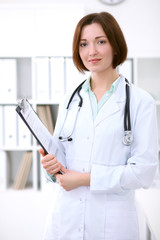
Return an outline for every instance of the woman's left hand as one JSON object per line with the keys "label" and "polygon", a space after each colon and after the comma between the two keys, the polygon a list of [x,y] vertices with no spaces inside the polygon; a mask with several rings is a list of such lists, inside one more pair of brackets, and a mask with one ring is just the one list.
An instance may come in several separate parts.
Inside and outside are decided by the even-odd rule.
{"label": "woman's left hand", "polygon": [[56,174],[56,178],[58,182],[66,191],[70,191],[71,190],[77,188],[81,186],[89,186],[90,184],[90,174],[88,173],[82,173],[77,171],[69,170],[65,168],[62,165],[61,170],[64,174],[63,175],[59,174]]}

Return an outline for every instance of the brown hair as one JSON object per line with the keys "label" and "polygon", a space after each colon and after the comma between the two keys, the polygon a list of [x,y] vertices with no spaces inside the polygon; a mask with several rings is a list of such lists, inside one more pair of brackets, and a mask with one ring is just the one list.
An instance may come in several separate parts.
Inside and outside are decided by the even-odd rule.
{"label": "brown hair", "polygon": [[84,71],[88,71],[88,70],[84,65],[80,57],[79,52],[80,37],[81,37],[82,28],[87,25],[94,23],[99,23],[102,27],[113,49],[114,54],[113,61],[112,66],[113,64],[113,68],[116,68],[117,66],[125,61],[127,56],[127,45],[122,31],[118,23],[112,15],[107,12],[103,12],[99,13],[95,13],[89,14],[85,16],[79,21],[75,30],[74,36],[73,39],[73,60],[75,65],[80,72],[84,73]]}

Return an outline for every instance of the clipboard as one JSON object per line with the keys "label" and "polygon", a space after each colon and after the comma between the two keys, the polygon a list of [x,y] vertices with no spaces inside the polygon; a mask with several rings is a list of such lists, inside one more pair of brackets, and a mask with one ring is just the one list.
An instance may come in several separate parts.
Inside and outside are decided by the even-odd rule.
{"label": "clipboard", "polygon": [[[36,112],[34,110],[29,102],[26,98],[23,98],[15,109],[18,114],[26,125],[41,147],[42,147],[45,153],[45,154],[52,153],[55,155],[56,155],[57,147],[53,140],[53,136],[51,134],[40,119]],[[61,170],[57,173],[62,174]]]}

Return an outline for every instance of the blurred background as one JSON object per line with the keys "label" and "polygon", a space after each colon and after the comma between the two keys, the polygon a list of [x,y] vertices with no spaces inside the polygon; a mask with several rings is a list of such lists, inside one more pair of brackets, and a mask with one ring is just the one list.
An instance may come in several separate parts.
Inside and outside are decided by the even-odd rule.
{"label": "blurred background", "polygon": [[[64,93],[75,87],[81,81],[87,77],[87,73],[83,75],[79,74],[72,63],[72,40],[75,27],[77,23],[84,15],[94,12],[108,11],[117,19],[125,36],[128,46],[128,56],[126,62],[118,67],[118,71],[127,77],[129,81],[149,92],[156,101],[159,141],[160,143],[160,13],[160,0],[125,0],[118,4],[114,4],[114,0],[107,1],[91,0],[0,0],[0,98],[0,240],[43,240],[43,233],[49,209],[53,204],[56,193],[54,189],[54,184],[46,183],[40,163],[39,147],[35,139],[34,140],[25,125],[17,115],[15,109],[20,99],[24,97],[28,98],[33,108],[37,111],[39,116],[52,134],[56,121],[59,104]],[[160,240],[160,234],[160,188],[159,167],[150,190],[138,190],[136,194],[140,226],[141,240]]]}

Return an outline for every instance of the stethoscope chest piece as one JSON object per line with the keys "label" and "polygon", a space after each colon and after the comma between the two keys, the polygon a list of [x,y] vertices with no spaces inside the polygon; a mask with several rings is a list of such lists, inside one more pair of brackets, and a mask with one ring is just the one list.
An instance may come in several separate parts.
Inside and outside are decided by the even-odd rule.
{"label": "stethoscope chest piece", "polygon": [[125,131],[125,134],[122,141],[123,141],[123,144],[127,146],[131,145],[131,144],[133,141],[133,134],[132,136],[131,131]]}

